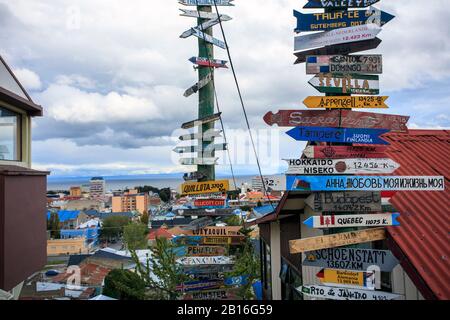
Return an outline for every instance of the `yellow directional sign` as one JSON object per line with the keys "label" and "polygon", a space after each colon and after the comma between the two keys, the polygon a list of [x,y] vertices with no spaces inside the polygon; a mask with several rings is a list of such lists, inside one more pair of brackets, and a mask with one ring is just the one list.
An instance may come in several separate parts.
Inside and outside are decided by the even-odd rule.
{"label": "yellow directional sign", "polygon": [[310,96],[305,99],[303,103],[309,108],[313,109],[316,108],[329,108],[333,109],[348,108],[348,109],[355,108],[360,108],[364,109],[369,108],[389,108],[384,102],[390,97],[384,96]]}
{"label": "yellow directional sign", "polygon": [[211,193],[220,193],[225,192],[229,190],[229,180],[222,180],[218,181],[198,182],[191,182],[182,184],[182,194],[185,195],[206,194]]}
{"label": "yellow directional sign", "polygon": [[290,253],[294,254],[317,250],[337,247],[356,244],[380,240],[384,240],[386,236],[384,228],[376,228],[370,229],[342,233],[316,237],[307,238],[289,241],[290,249]]}
{"label": "yellow directional sign", "polygon": [[374,288],[374,283],[375,277],[370,273],[359,271],[340,270],[330,269],[323,269],[316,275],[322,283],[331,284],[336,284],[350,286],[356,286]]}

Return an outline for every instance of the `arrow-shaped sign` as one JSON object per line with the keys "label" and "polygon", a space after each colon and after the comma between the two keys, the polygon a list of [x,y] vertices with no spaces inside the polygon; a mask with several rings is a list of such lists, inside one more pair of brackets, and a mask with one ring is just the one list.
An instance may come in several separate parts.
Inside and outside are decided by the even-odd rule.
{"label": "arrow-shaped sign", "polygon": [[320,96],[311,96],[306,98],[303,102],[307,108],[332,108],[336,109],[349,108],[389,108],[384,102],[390,97],[384,96]]}
{"label": "arrow-shaped sign", "polygon": [[366,290],[347,288],[343,288],[326,286],[310,285],[302,286],[295,289],[304,295],[311,297],[327,299],[336,300],[399,300],[404,298],[404,296],[380,291]]}
{"label": "arrow-shaped sign", "polygon": [[[201,11],[183,9],[179,9],[182,11],[182,15],[181,13],[180,16],[196,18],[207,19],[211,20],[212,19],[216,19],[219,17],[216,13]],[[227,15],[221,14],[220,13],[220,17],[222,21],[228,21],[232,19],[232,18]]]}
{"label": "arrow-shaped sign", "polygon": [[308,83],[321,93],[340,94],[355,94],[378,95],[380,91],[379,88],[379,77],[376,75],[345,74],[340,73],[320,73],[311,79]]}
{"label": "arrow-shaped sign", "polygon": [[401,224],[396,220],[400,215],[399,213],[393,213],[391,214],[367,214],[363,215],[359,214],[349,215],[339,215],[337,216],[333,215],[313,216],[306,219],[303,223],[310,228],[335,228],[358,227],[390,226],[397,226]]}
{"label": "arrow-shaped sign", "polygon": [[205,33],[196,28],[192,28],[193,33],[191,34],[203,40],[219,47],[223,49],[227,49],[226,45],[224,42],[213,37],[212,36]]}
{"label": "arrow-shaped sign", "polygon": [[187,97],[188,97],[197,92],[204,87],[210,83],[208,82],[211,82],[213,78],[212,73],[208,73],[208,75],[197,83],[187,90],[185,91],[184,96]]}
{"label": "arrow-shaped sign", "polygon": [[217,157],[215,158],[184,158],[179,160],[180,164],[183,165],[216,165],[219,158]]}
{"label": "arrow-shaped sign", "polygon": [[373,5],[381,0],[356,0],[358,1],[352,0],[311,0],[302,8],[326,8],[331,9],[335,8],[339,9],[352,8],[364,8]]}
{"label": "arrow-shaped sign", "polygon": [[375,8],[371,8],[367,10],[338,11],[323,13],[304,14],[295,10],[294,11],[294,15],[297,19],[297,26],[294,32],[325,31],[332,30],[338,28],[344,28],[372,23],[382,26],[392,20],[395,16],[379,10]]}
{"label": "arrow-shaped sign", "polygon": [[383,70],[382,65],[382,55],[311,55],[306,58],[306,74],[331,73],[341,73],[364,74],[381,74]]}
{"label": "arrow-shaped sign", "polygon": [[348,287],[357,289],[361,288],[366,288],[370,290],[375,290],[376,282],[375,271],[366,272],[358,271],[343,270],[327,269],[321,269],[316,275],[320,280],[323,284],[333,286]]}
{"label": "arrow-shaped sign", "polygon": [[187,38],[195,34],[196,33],[195,29],[202,31],[202,32],[218,24],[223,21],[223,22],[231,20],[232,19],[228,16],[224,16],[224,17],[209,20],[194,28],[192,28],[186,31],[180,35],[180,38]]}
{"label": "arrow-shaped sign", "polygon": [[303,50],[340,44],[349,43],[358,41],[375,39],[377,35],[382,29],[375,24],[366,24],[368,25],[357,26],[332,30],[323,32],[299,36],[295,37],[294,46],[294,51],[298,51]]}
{"label": "arrow-shaped sign", "polygon": [[358,112],[350,110],[280,110],[275,114],[269,111],[264,117],[264,121],[269,125],[276,124],[281,127],[308,126],[324,127],[359,128],[382,129],[388,129],[392,132],[408,132],[406,125],[409,120],[409,116],[392,115],[376,113],[362,112]]}
{"label": "arrow-shaped sign", "polygon": [[385,158],[386,156],[387,147],[379,146],[307,146],[303,152],[304,155],[308,158],[315,158],[324,159],[329,158],[336,159],[359,158]]}
{"label": "arrow-shaped sign", "polygon": [[224,142],[223,144],[216,144],[212,147],[210,147],[203,149],[202,146],[192,146],[180,147],[176,147],[173,151],[177,153],[193,153],[197,152],[208,151],[210,152],[214,150],[215,151],[222,151],[227,150],[227,146]]}
{"label": "arrow-shaped sign", "polygon": [[390,130],[382,129],[342,129],[332,128],[310,127],[295,127],[287,132],[288,135],[298,141],[308,141],[331,142],[366,144],[373,144],[388,145],[389,143],[379,137]]}
{"label": "arrow-shaped sign", "polygon": [[179,0],[178,2],[183,5],[188,6],[216,6],[214,5],[221,6],[233,6],[235,5],[231,3],[235,0]]}
{"label": "arrow-shaped sign", "polygon": [[370,40],[365,40],[353,42],[350,44],[347,43],[328,46],[321,48],[308,50],[294,53],[297,58],[294,64],[302,63],[306,61],[307,56],[320,55],[346,55],[357,52],[375,49],[379,46],[382,40],[377,38]]}
{"label": "arrow-shaped sign", "polygon": [[373,158],[373,159],[315,159],[301,158],[303,159],[287,159],[289,168],[286,174],[296,175],[311,174],[359,174],[392,173],[398,169],[400,165],[394,161],[388,158],[380,159]]}
{"label": "arrow-shaped sign", "polygon": [[189,59],[189,61],[196,65],[205,67],[222,68],[228,68],[228,66],[226,64],[229,62],[225,60],[211,59],[209,59],[201,57],[193,57]]}
{"label": "arrow-shaped sign", "polygon": [[372,266],[375,265],[380,268],[380,271],[385,272],[391,272],[399,262],[392,253],[391,251],[387,250],[364,249],[360,248],[335,248],[331,249],[324,249],[305,253],[305,257],[302,263],[303,266],[318,267],[336,269],[354,270],[365,271]]}
{"label": "arrow-shaped sign", "polygon": [[210,141],[214,138],[222,137],[221,136],[221,130],[217,130],[211,129],[203,133],[199,133],[183,135],[179,137],[179,140],[184,141],[194,140],[198,140],[200,139],[204,141]]}
{"label": "arrow-shaped sign", "polygon": [[197,126],[201,126],[201,125],[209,123],[214,122],[220,119],[222,113],[221,112],[219,113],[208,116],[195,120],[182,124],[182,129],[188,129],[193,128]]}

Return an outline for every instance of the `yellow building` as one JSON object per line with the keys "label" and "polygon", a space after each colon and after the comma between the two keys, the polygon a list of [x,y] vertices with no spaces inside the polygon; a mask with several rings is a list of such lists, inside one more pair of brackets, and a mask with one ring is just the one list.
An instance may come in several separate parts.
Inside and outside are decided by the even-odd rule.
{"label": "yellow building", "polygon": [[148,210],[149,202],[149,195],[145,193],[140,194],[135,190],[131,190],[125,193],[121,196],[116,196],[112,197],[112,212],[126,212],[137,211],[141,214]]}
{"label": "yellow building", "polygon": [[81,254],[88,253],[88,248],[86,245],[86,237],[81,237],[79,238],[61,239],[47,240],[47,256],[52,256],[72,254]]}
{"label": "yellow building", "polygon": [[70,190],[70,197],[80,197],[82,196],[82,192],[81,187],[71,187]]}

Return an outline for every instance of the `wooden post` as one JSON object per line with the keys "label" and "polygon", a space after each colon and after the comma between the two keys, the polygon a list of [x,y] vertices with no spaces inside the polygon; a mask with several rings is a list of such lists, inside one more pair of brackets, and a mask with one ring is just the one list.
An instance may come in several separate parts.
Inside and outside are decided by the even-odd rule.
{"label": "wooden post", "polygon": [[[214,76],[212,81],[201,89],[199,91],[199,100],[198,117],[203,118],[214,114],[214,101],[215,95],[214,84]],[[200,38],[198,39],[199,57],[210,59],[214,59],[214,46]],[[204,175],[203,179],[198,180],[199,182],[204,181],[215,181],[215,165],[198,165],[198,172]],[[214,73],[214,68],[202,67],[198,68],[199,81],[205,77],[210,73]],[[202,125],[202,132],[204,133],[209,130],[214,128],[214,122]],[[202,144],[204,150],[209,146],[214,143],[214,137],[209,141],[199,141],[199,145]],[[212,6],[197,6],[197,11],[212,12]],[[214,31],[210,28],[206,30],[202,30],[204,33],[212,36]],[[206,19],[198,18],[198,26],[208,20]],[[203,151],[199,151],[198,156],[199,158],[203,158]],[[215,158],[215,152],[213,151],[208,157]]]}

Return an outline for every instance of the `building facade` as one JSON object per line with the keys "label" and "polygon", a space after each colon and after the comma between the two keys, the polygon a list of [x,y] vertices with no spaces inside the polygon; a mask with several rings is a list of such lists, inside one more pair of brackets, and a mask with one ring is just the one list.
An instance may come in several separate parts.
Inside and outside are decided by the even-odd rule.
{"label": "building facade", "polygon": [[105,181],[102,177],[93,177],[90,181],[90,186],[89,191],[90,197],[91,199],[95,199],[104,198],[105,196],[105,190],[106,186]]}
{"label": "building facade", "polygon": [[122,196],[114,196],[112,199],[112,212],[128,212],[137,211],[141,214],[148,210],[149,206],[149,195],[146,193],[138,193],[137,190],[130,190],[129,192],[125,192]]}

